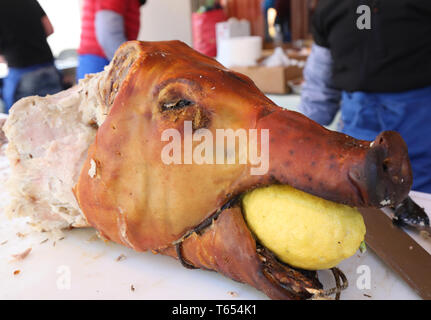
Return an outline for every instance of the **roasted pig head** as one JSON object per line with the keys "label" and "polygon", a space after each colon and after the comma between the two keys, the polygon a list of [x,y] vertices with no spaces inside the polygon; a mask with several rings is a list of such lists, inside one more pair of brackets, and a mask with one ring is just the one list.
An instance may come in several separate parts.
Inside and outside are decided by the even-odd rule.
{"label": "roasted pig head", "polygon": [[[81,146],[73,159],[73,174],[70,180],[79,206],[70,205],[107,239],[123,244],[138,251],[150,250],[179,258],[184,266],[218,271],[235,280],[247,283],[276,299],[302,299],[311,297],[322,288],[315,272],[294,269],[281,262],[255,238],[244,220],[239,199],[243,193],[258,187],[274,184],[285,184],[322,198],[355,207],[380,207],[398,203],[406,197],[412,184],[412,174],[405,143],[396,132],[382,132],[374,142],[360,141],[340,133],[329,131],[299,113],[285,110],[275,105],[244,75],[228,70],[214,60],[198,53],[182,42],[128,42],[119,49],[112,63],[103,73],[87,78],[76,88],[56,98],[48,97],[50,106],[74,95],[73,107],[80,126],[89,132]],[[12,122],[27,108],[31,110],[30,99],[17,104],[6,127],[8,138],[12,141],[11,158],[16,172],[29,172],[30,161],[51,154],[44,150],[33,153],[31,159],[17,141]],[[26,161],[21,161],[22,154],[27,155]],[[90,101],[91,109],[84,101]]]}

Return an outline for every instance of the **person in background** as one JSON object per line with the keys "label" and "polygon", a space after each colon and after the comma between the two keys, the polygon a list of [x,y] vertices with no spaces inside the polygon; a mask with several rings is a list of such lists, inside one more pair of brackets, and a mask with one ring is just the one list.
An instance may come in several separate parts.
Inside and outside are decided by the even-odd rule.
{"label": "person in background", "polygon": [[84,78],[86,74],[100,72],[112,59],[116,51],[121,44],[129,40],[136,40],[137,38],[140,26],[140,6],[145,4],[146,0],[84,0],[82,11],[82,27],[79,51],[79,64],[77,72],[77,80]]}
{"label": "person in background", "polygon": [[370,0],[366,1],[346,0],[320,0],[313,17],[313,34],[315,42],[304,72],[305,83],[302,92],[300,111],[310,118],[323,125],[329,125],[340,108],[341,118],[340,131],[356,138],[366,140],[373,140],[381,131],[392,130],[399,132],[407,143],[414,176],[413,190],[431,193],[431,35],[431,1],[423,0]]}
{"label": "person in background", "polygon": [[277,0],[275,4],[275,8],[277,12],[277,16],[275,22],[276,25],[280,25],[280,29],[283,37],[283,42],[291,42],[291,31],[290,33],[291,28],[290,23],[291,5],[291,1],[289,0]]}
{"label": "person in background", "polygon": [[47,41],[47,37],[54,32],[53,28],[47,16],[36,0],[1,0],[0,5],[0,54],[8,64],[8,76],[4,79],[3,84],[2,93],[5,104],[5,112],[8,113],[13,103],[21,98],[32,95],[38,95],[42,96],[56,93],[62,90],[61,76],[55,67],[53,55]]}
{"label": "person in background", "polygon": [[268,10],[275,7],[276,0],[263,0],[262,3],[263,17],[264,21],[265,35],[265,40],[266,42],[270,42],[273,40],[272,39],[269,33],[268,14]]}

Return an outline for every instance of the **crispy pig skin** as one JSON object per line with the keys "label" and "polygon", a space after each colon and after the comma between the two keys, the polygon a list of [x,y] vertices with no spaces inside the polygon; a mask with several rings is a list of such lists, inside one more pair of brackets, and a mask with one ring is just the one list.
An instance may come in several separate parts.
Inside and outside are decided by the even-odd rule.
{"label": "crispy pig skin", "polygon": [[[300,114],[278,108],[245,76],[229,71],[215,61],[194,51],[180,41],[154,43],[131,42],[119,49],[118,56],[124,56],[123,52],[133,52],[134,60],[118,91],[109,114],[97,133],[95,142],[91,145],[75,191],[79,203],[88,221],[106,237],[139,250],[159,249],[169,245],[212,214],[232,196],[256,187],[276,183],[287,184],[304,191],[326,199],[360,207],[378,206],[385,201],[396,203],[404,199],[410,189],[412,177],[405,144],[399,135],[393,132],[384,132],[370,148],[370,142],[356,140],[343,134],[329,131]],[[250,175],[250,164],[222,165],[164,164],[161,159],[162,148],[167,144],[161,140],[163,130],[173,128],[184,134],[184,121],[192,121],[195,129],[207,128],[216,136],[215,129],[270,129],[269,169],[266,175]],[[192,105],[179,110],[161,110],[162,104],[174,102],[181,99],[192,101]],[[88,174],[93,165],[95,176]],[[117,87],[114,77],[112,87]]]}
{"label": "crispy pig skin", "polygon": [[[413,181],[406,145],[396,132],[384,132],[373,142],[357,140],[343,134],[329,131],[299,113],[283,110],[262,94],[248,77],[228,70],[214,60],[198,53],[179,41],[165,42],[127,42],[118,51],[116,57],[131,57],[126,74],[112,75],[106,97],[113,97],[109,102],[112,106],[106,120],[99,128],[94,142],[90,147],[77,184],[74,191],[80,207],[88,222],[106,238],[140,251],[152,250],[172,255],[173,244],[211,216],[232,197],[257,187],[277,183],[286,184],[323,198],[352,206],[367,207],[379,207],[400,202],[407,196]],[[295,284],[286,285],[291,289],[281,289],[279,279],[284,278],[267,272],[256,252],[256,244],[244,222],[240,210],[226,210],[201,238],[187,237],[183,244],[184,256],[195,266],[219,271],[229,277],[252,285],[274,298],[305,298],[308,294],[291,291]],[[210,130],[216,138],[216,129],[269,129],[269,169],[265,175],[250,175],[252,164],[175,164],[167,165],[161,161],[162,148],[168,143],[160,140],[164,129],[176,129],[185,140],[184,121],[192,122],[194,131],[203,128]],[[187,101],[186,107],[168,109],[180,101]],[[222,262],[223,255],[230,263]],[[280,266],[272,265],[273,272]]]}

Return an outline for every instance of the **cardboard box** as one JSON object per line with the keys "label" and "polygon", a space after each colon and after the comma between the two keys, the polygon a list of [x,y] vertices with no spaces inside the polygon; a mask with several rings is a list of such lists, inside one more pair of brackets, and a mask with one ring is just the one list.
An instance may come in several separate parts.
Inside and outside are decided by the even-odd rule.
{"label": "cardboard box", "polygon": [[306,61],[308,58],[311,52],[311,49],[309,48],[303,48],[300,50],[295,50],[291,49],[286,51],[286,53],[290,60],[291,59],[301,61]]}
{"label": "cardboard box", "polygon": [[288,81],[296,79],[301,78],[303,73],[303,69],[297,66],[279,67],[252,66],[254,67],[232,67],[231,70],[241,73],[249,77],[256,85],[262,92],[269,94],[286,94],[291,91],[288,85]]}

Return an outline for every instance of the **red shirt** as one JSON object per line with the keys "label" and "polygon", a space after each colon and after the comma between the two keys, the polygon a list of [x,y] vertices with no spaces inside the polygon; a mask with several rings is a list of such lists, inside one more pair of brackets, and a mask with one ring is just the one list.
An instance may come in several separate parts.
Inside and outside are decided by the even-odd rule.
{"label": "red shirt", "polygon": [[94,54],[106,58],[105,53],[97,41],[95,29],[95,17],[97,12],[101,10],[111,10],[123,16],[125,23],[126,38],[129,40],[136,40],[137,38],[140,26],[140,4],[139,0],[85,0],[83,5],[82,16],[81,38],[80,43],[79,54]]}

